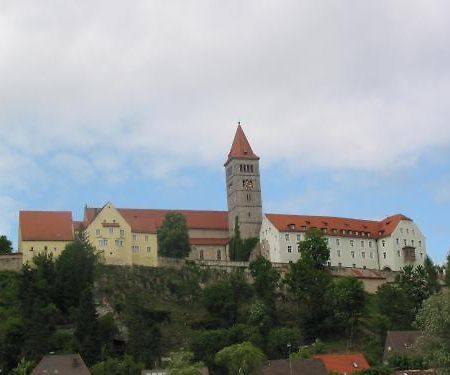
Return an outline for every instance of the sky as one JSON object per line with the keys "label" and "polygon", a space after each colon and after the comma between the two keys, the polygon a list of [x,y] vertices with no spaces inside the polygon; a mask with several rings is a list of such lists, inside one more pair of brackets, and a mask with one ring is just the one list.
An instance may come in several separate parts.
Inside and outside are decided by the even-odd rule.
{"label": "sky", "polygon": [[200,209],[226,209],[224,164],[239,120],[256,154],[260,156],[264,212],[311,214],[376,219],[400,212],[412,218],[426,236],[428,252],[436,263],[444,260],[450,247],[450,89],[450,1],[383,0],[370,1],[276,0],[181,1],[153,0],[114,1],[0,0],[0,231],[17,243],[18,212],[22,209],[72,210],[75,219],[81,219],[84,205],[101,206],[110,200],[117,207]]}

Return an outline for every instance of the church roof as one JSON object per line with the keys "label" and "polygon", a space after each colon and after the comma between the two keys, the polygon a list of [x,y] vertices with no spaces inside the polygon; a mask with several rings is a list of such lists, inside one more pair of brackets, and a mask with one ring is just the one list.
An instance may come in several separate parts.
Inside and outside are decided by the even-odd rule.
{"label": "church roof", "polygon": [[260,158],[254,153],[242,128],[239,123],[228,157],[228,161],[232,158],[256,159]]}
{"label": "church roof", "polygon": [[24,241],[71,241],[74,239],[72,215],[71,211],[20,211],[19,216],[19,223],[21,235],[21,239]]}
{"label": "church roof", "polygon": [[[131,227],[132,231],[138,233],[155,233],[164,219],[166,213],[171,212],[179,212],[185,216],[188,229],[196,229],[219,230],[228,231],[228,211],[211,211],[189,210],[185,210],[149,209],[141,209],[117,208],[118,211],[128,223]],[[85,214],[86,226],[90,224],[101,210],[100,208],[85,208]]]}
{"label": "church roof", "polygon": [[326,231],[326,234],[352,237],[359,236],[363,237],[380,238],[388,236],[393,232],[401,220],[412,220],[401,214],[398,214],[387,217],[381,221],[357,219],[337,217],[300,215],[272,214],[266,214],[266,216],[279,231],[303,231],[311,228],[315,228]]}

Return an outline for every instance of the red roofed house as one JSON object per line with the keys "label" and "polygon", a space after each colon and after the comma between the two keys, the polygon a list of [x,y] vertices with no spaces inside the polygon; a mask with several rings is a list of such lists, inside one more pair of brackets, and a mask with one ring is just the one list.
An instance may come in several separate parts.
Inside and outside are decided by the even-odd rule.
{"label": "red roofed house", "polygon": [[[332,252],[328,264],[340,270],[344,267],[375,270],[400,270],[405,264],[420,265],[426,257],[425,238],[412,220],[401,214],[390,216],[382,220],[364,220],[338,217],[274,214],[263,214],[261,194],[259,158],[254,152],[239,123],[225,166],[228,211],[172,210],[182,213],[186,218],[192,249],[189,258],[200,260],[228,260],[228,243],[238,219],[242,238],[259,237],[261,254],[273,262],[284,263],[294,262],[299,259],[298,242],[303,239],[306,231],[312,227],[323,231]],[[59,254],[66,244],[73,239],[74,231],[85,230],[91,243],[102,252],[105,263],[120,265],[138,265],[157,266],[158,255],[156,232],[168,210],[115,208],[111,202],[100,208],[85,208],[83,221],[73,221],[71,212],[21,211],[19,222],[19,251],[23,252],[24,262],[30,261],[35,254],[42,251]],[[355,276],[383,280],[380,276],[355,272]]]}
{"label": "red roofed house", "polygon": [[363,370],[371,368],[368,363],[363,354],[359,353],[354,353],[352,354],[327,354],[313,355],[314,358],[322,360],[326,368],[329,372],[333,371],[343,375],[347,375],[362,371]]}
{"label": "red roofed house", "polygon": [[52,254],[57,257],[67,244],[74,240],[74,233],[72,217],[72,213],[67,211],[20,211],[19,216],[19,250],[23,255],[23,263],[31,263],[33,256],[43,252]]}

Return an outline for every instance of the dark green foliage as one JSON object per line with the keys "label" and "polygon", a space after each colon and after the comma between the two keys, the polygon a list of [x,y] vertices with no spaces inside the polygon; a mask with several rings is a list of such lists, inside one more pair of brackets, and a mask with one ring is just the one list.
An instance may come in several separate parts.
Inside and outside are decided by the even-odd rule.
{"label": "dark green foliage", "polygon": [[388,366],[396,370],[422,370],[430,368],[429,366],[421,355],[417,354],[402,355],[398,354],[394,354],[389,357],[388,362]]}
{"label": "dark green foliage", "polygon": [[290,268],[285,280],[289,290],[297,302],[299,309],[299,322],[301,331],[304,333],[306,338],[313,339],[317,337],[322,333],[329,331],[330,318],[331,314],[329,301],[327,300],[328,294],[328,290],[331,284],[332,280],[331,276],[325,268],[326,261],[329,259],[330,252],[323,234],[318,230],[312,229],[307,231],[304,240],[299,242],[299,248],[301,257],[297,263],[290,264]]}
{"label": "dark green foliage", "polygon": [[144,302],[137,296],[132,295],[128,297],[126,304],[126,323],[129,333],[129,338],[127,350],[134,358],[148,365],[160,356],[160,350],[161,336],[160,324],[169,319],[169,313],[162,311],[158,311],[152,310],[146,307]]}
{"label": "dark green foliage", "polygon": [[425,274],[426,281],[429,292],[430,295],[439,292],[441,288],[440,285],[438,277],[439,273],[439,267],[434,264],[429,256],[427,256],[424,262],[424,266],[423,266]]}
{"label": "dark green foliage", "polygon": [[55,262],[56,274],[55,282],[58,287],[56,297],[58,305],[62,312],[69,313],[71,309],[77,306],[85,289],[90,288],[94,281],[96,265],[97,265],[97,256],[95,250],[83,236],[77,236],[75,241],[67,245]]}
{"label": "dark green foliage", "polygon": [[238,218],[236,215],[235,219],[235,223],[233,235],[230,240],[229,247],[229,255],[231,261],[248,261],[252,250],[253,250],[259,241],[259,238],[254,238],[242,239],[239,225]]}
{"label": "dark green foliage", "polygon": [[267,354],[270,359],[275,359],[288,358],[289,354],[297,350],[302,343],[302,339],[300,331],[296,328],[290,328],[282,327],[271,330],[268,336],[267,347]]}
{"label": "dark green foliage", "polygon": [[251,374],[262,365],[265,360],[265,356],[263,352],[249,342],[243,342],[243,343],[230,346],[223,349],[215,355],[215,362],[228,370],[228,374],[236,374],[249,375]]}
{"label": "dark green foliage", "polygon": [[227,329],[220,329],[199,331],[194,334],[191,340],[191,348],[197,360],[201,360],[210,366],[214,364],[214,360],[215,354],[223,348],[235,344],[240,343],[244,341],[248,341],[261,348],[263,343],[262,337],[256,328],[240,324]]}
{"label": "dark green foliage", "polygon": [[109,358],[102,362],[95,364],[91,369],[92,375],[129,375],[134,374],[138,375],[146,366],[141,362],[137,362],[130,356],[126,355],[122,358]]}
{"label": "dark green foliage", "polygon": [[450,251],[447,257],[447,262],[445,268],[445,285],[448,287],[450,287]]}
{"label": "dark green foliage", "polygon": [[194,357],[193,353],[189,352],[179,351],[181,352],[172,352],[170,355],[171,361],[168,370],[168,375],[201,375],[200,369],[205,365],[201,362],[194,363],[193,359]]}
{"label": "dark green foliage", "polygon": [[203,304],[213,317],[220,319],[226,324],[231,325],[237,321],[239,309],[240,305],[251,296],[251,290],[245,279],[244,273],[238,271],[231,274],[228,280],[219,281],[209,285],[203,290]]}
{"label": "dark green foliage", "polygon": [[167,212],[160,227],[157,232],[158,248],[159,255],[164,257],[179,258],[184,258],[188,256],[190,251],[189,237],[185,218],[181,213],[175,212]]}
{"label": "dark green foliage", "polygon": [[5,235],[1,235],[0,238],[0,255],[8,254],[12,253],[13,249],[12,246],[12,242],[8,240],[6,236]]}
{"label": "dark green foliage", "polygon": [[280,277],[280,273],[275,269],[273,267],[271,262],[265,258],[260,256],[255,261],[251,262],[249,266],[250,272],[253,278],[254,282],[253,286],[256,294],[260,300],[264,302],[268,307],[272,309],[275,307],[276,291],[279,283]]}
{"label": "dark green foliage", "polygon": [[329,290],[327,299],[330,301],[333,312],[333,320],[335,328],[339,329],[341,327],[349,334],[350,342],[352,342],[354,331],[363,312],[366,302],[366,296],[362,282],[354,277],[342,277],[333,281]]}
{"label": "dark green foliage", "polygon": [[384,318],[384,330],[406,330],[410,329],[415,316],[414,313],[414,306],[412,301],[408,297],[405,291],[396,284],[384,284],[377,290],[376,299],[376,305],[378,313]]}
{"label": "dark green foliage", "polygon": [[299,248],[302,262],[307,265],[311,268],[319,270],[324,269],[326,264],[330,257],[330,250],[327,243],[326,239],[321,231],[316,229],[311,229],[306,232],[304,240],[299,242]]}
{"label": "dark green foliage", "polygon": [[392,369],[388,367],[384,366],[377,366],[373,367],[369,368],[371,369],[362,370],[364,371],[360,372],[361,375],[394,375],[395,371]]}
{"label": "dark green foliage", "polygon": [[258,301],[251,305],[248,313],[248,317],[247,321],[248,325],[249,325],[258,329],[262,336],[266,338],[270,330],[273,325],[273,321],[271,312],[269,308],[263,303]]}

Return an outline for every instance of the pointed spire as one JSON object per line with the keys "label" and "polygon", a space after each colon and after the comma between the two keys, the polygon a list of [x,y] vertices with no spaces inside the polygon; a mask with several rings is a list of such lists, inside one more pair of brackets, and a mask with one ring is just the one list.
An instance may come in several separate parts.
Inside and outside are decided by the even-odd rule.
{"label": "pointed spire", "polygon": [[230,151],[228,155],[228,161],[232,158],[260,159],[257,155],[255,155],[239,122],[238,121],[238,126],[236,132]]}

